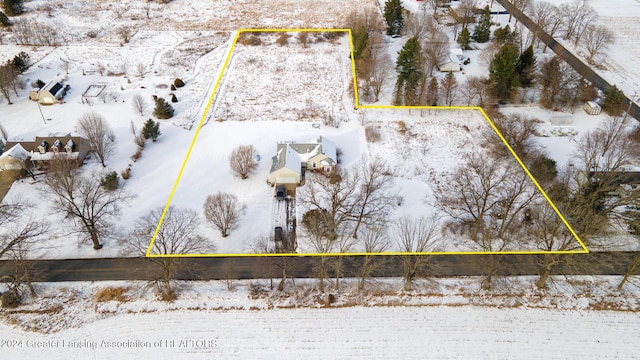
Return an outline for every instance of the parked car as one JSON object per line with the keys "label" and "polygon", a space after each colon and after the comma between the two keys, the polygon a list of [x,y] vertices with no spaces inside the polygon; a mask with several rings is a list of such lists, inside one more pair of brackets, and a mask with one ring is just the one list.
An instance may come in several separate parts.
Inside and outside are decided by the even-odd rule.
{"label": "parked car", "polygon": [[274,228],[274,241],[278,242],[283,240],[283,228],[279,226],[278,226]]}
{"label": "parked car", "polygon": [[284,186],[277,186],[276,191],[276,199],[279,200],[284,200],[286,195],[286,190]]}

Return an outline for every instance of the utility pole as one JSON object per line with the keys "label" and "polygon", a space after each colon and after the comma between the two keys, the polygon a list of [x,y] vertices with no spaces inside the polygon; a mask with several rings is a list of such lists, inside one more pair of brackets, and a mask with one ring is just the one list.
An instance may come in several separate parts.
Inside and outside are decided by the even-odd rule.
{"label": "utility pole", "polygon": [[47,124],[47,123],[40,106],[39,100],[36,100],[37,105],[43,121],[46,126]]}
{"label": "utility pole", "polygon": [[628,115],[637,95],[637,91],[634,91],[634,95],[629,99],[629,105],[627,109],[623,118],[623,122],[626,121]]}

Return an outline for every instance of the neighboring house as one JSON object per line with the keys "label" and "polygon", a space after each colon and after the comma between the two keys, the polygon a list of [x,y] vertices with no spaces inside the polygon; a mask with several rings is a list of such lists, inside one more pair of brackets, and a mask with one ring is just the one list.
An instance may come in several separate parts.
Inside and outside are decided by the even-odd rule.
{"label": "neighboring house", "polygon": [[62,158],[74,161],[79,166],[81,166],[90,149],[89,145],[87,140],[81,137],[67,135],[57,136],[53,135],[46,137],[36,137],[34,141],[9,141],[4,147],[10,149],[16,145],[20,145],[27,153],[29,163],[27,167],[32,166],[38,168],[46,168],[49,161]]}
{"label": "neighboring house", "polygon": [[28,157],[28,153],[20,144],[16,144],[0,155],[0,170],[20,170],[26,168],[27,164],[26,161]]}
{"label": "neighboring house", "polygon": [[290,192],[294,192],[296,186],[301,185],[303,178],[303,173],[306,169],[319,170],[330,172],[334,171],[337,162],[337,152],[335,144],[324,137],[320,137],[317,143],[308,143],[304,144],[296,143],[278,143],[276,155],[272,159],[273,163],[271,169],[268,179],[268,183],[272,185],[283,185]]}
{"label": "neighboring house", "polygon": [[41,104],[46,105],[51,105],[56,103],[64,97],[67,88],[63,87],[63,85],[55,81],[51,81],[39,90],[32,90],[29,96],[31,100],[37,101]]}

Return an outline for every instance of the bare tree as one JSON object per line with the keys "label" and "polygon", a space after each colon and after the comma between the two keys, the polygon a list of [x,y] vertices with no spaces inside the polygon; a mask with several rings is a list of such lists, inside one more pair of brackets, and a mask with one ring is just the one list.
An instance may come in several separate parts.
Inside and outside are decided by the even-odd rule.
{"label": "bare tree", "polygon": [[452,72],[448,72],[446,76],[441,80],[441,87],[442,93],[445,98],[445,103],[450,106],[452,105],[456,97],[458,86],[456,79]]}
{"label": "bare tree", "polygon": [[488,86],[487,84],[488,80],[479,76],[468,76],[465,83],[461,86],[460,91],[462,97],[468,106],[476,105],[480,106],[484,106],[485,100],[488,96]]}
{"label": "bare tree", "polygon": [[461,19],[461,23],[466,27],[468,23],[472,23],[475,22],[475,18],[474,11],[477,7],[478,0],[462,0],[458,8],[458,14]]}
{"label": "bare tree", "polygon": [[89,236],[95,250],[102,249],[101,238],[112,234],[113,227],[122,205],[132,198],[122,187],[110,191],[101,186],[103,174],[95,172],[86,177],[76,173],[76,164],[66,159],[62,154],[59,159],[51,161],[50,168],[51,172],[45,179],[43,191],[43,195],[50,199],[56,211],[62,211],[67,214],[66,221],[72,221],[79,233]]}
{"label": "bare tree", "polygon": [[[317,173],[312,173],[307,176],[305,185],[301,190],[298,196],[300,205],[304,212],[302,223],[305,230],[304,236],[317,253],[345,252],[354,245],[352,221],[357,200],[358,180],[356,173],[343,172],[342,174],[333,174],[329,176]],[[337,279],[340,278],[343,262],[327,256],[319,256],[314,266],[314,272],[319,281],[320,292],[324,292],[324,279],[328,277],[329,270],[334,269]]]}
{"label": "bare tree", "polygon": [[574,1],[560,5],[559,9],[561,17],[562,17],[564,26],[564,37],[567,39],[574,39],[575,44],[577,45],[588,25],[594,23],[598,18],[598,14],[586,1],[578,0],[574,0]]}
{"label": "bare tree", "polygon": [[88,140],[91,150],[95,152],[99,159],[103,167],[106,167],[105,161],[115,152],[115,135],[104,118],[100,114],[93,112],[87,112],[81,116],[78,122],[78,130],[80,134]]}
{"label": "bare tree", "polygon": [[[216,250],[198,231],[200,219],[196,211],[189,209],[171,207],[167,211],[151,247],[151,241],[164,210],[162,207],[154,209],[137,220],[132,231],[120,241],[123,246],[120,256],[145,256],[149,249],[151,255],[180,255],[201,253],[206,250],[212,252]],[[175,290],[172,285],[172,281],[178,271],[185,268],[184,259],[177,257],[148,257],[148,259],[159,267],[160,275],[157,281],[160,286],[162,299],[171,300],[175,298]]]}
{"label": "bare tree", "polygon": [[148,107],[148,103],[145,101],[143,96],[139,94],[137,94],[133,96],[132,101],[133,107],[135,111],[139,112],[141,116],[144,116],[144,113],[147,111]]}
{"label": "bare tree", "polygon": [[359,239],[359,243],[367,254],[363,256],[362,263],[358,269],[358,290],[361,291],[364,289],[367,279],[371,277],[374,272],[386,266],[386,262],[383,257],[369,254],[382,253],[390,249],[391,243],[384,226],[373,225],[369,226],[367,224],[364,228]]}
{"label": "bare tree", "polygon": [[588,52],[588,61],[593,64],[596,55],[601,55],[607,48],[615,43],[615,37],[612,31],[610,31],[606,26],[589,24],[584,34],[584,45]]}
{"label": "bare tree", "polygon": [[345,225],[354,218],[354,211],[358,198],[358,190],[359,182],[356,173],[351,173],[344,171],[343,173],[326,176],[323,174],[313,173],[306,175],[306,184],[301,190],[298,195],[298,199],[303,207],[306,211],[305,215],[312,212],[314,220],[317,224],[316,228],[321,231],[321,235],[331,241],[336,240],[339,235],[347,233],[351,236],[352,232],[345,230]]}
{"label": "bare tree", "polygon": [[[539,146],[535,139],[537,132],[537,128],[541,121],[537,119],[517,114],[506,116],[498,111],[490,111],[490,118],[500,133],[510,146],[523,161],[528,160],[529,156],[538,151]],[[493,154],[502,159],[511,159],[512,155],[506,146],[500,141],[498,141],[496,133],[493,129],[488,129],[484,133],[484,143],[486,147],[492,150]]]}
{"label": "bare tree", "polygon": [[383,223],[390,212],[393,204],[393,196],[389,193],[393,180],[391,171],[388,165],[382,158],[376,157],[370,160],[363,156],[357,167],[359,186],[357,190],[357,198],[354,204],[354,221],[353,238],[357,238],[359,228],[362,223],[370,225]]}
{"label": "bare tree", "polygon": [[423,3],[418,12],[410,14],[407,18],[404,28],[405,33],[410,37],[417,37],[420,43],[431,37],[436,32],[441,30],[441,26],[432,14],[427,11],[428,10],[425,3]]}
{"label": "bare tree", "polygon": [[132,35],[132,29],[128,26],[122,26],[118,28],[117,32],[121,39],[123,44],[127,44],[129,41]]}
{"label": "bare tree", "polygon": [[121,19],[125,12],[129,9],[129,5],[127,4],[120,3],[116,2],[117,3],[112,3],[111,9],[116,19]]}
{"label": "bare tree", "polygon": [[538,81],[542,87],[540,98],[541,105],[547,108],[553,108],[559,105],[566,105],[571,103],[575,97],[578,85],[582,77],[572,68],[566,62],[559,58],[554,56],[541,66],[540,73]]}
{"label": "bare tree", "polygon": [[245,210],[245,206],[240,203],[235,195],[227,193],[220,192],[208,196],[204,204],[204,214],[206,219],[212,226],[220,231],[222,237],[228,236],[228,231],[237,225]]}
{"label": "bare tree", "polygon": [[146,68],[144,64],[139,62],[136,66],[136,76],[140,77],[138,78],[143,78],[145,74],[146,70]]}
{"label": "bare tree", "polygon": [[640,266],[640,253],[633,258],[633,259],[623,277],[619,284],[618,283],[617,289],[621,291],[624,287],[626,283],[630,281],[632,277],[639,274]]}
{"label": "bare tree", "polygon": [[309,39],[309,33],[307,32],[300,32],[297,37],[298,40],[303,47],[303,48],[307,48],[308,47]]}
{"label": "bare tree", "polygon": [[0,91],[7,100],[8,104],[12,104],[10,94],[11,89],[15,90],[14,86],[18,80],[18,73],[13,65],[8,63],[0,66]]}
{"label": "bare tree", "polygon": [[[439,250],[441,246],[441,241],[438,235],[439,230],[439,225],[435,218],[429,218],[421,217],[417,218],[403,217],[398,220],[392,227],[392,233],[397,243],[398,251],[406,253],[418,253],[433,252]],[[403,267],[404,289],[406,291],[412,290],[412,285],[416,278],[422,274],[431,259],[431,255],[419,254],[401,255]]]}
{"label": "bare tree", "polygon": [[[554,37],[557,32],[561,27],[563,23],[563,19],[557,6],[549,2],[543,1],[538,2],[534,2],[533,6],[530,8],[529,15],[536,24],[551,37]],[[536,42],[540,43],[539,34],[534,33],[531,42],[532,43]],[[546,45],[544,45],[543,52],[546,52]]]}
{"label": "bare tree", "polygon": [[390,75],[394,69],[393,61],[387,51],[387,47],[379,33],[374,33],[369,36],[367,48],[365,49],[356,63],[358,70],[360,79],[366,81],[365,89],[365,95],[368,91],[374,98],[374,102],[379,101],[379,96],[385,84],[389,79]]}
{"label": "bare tree", "polygon": [[433,74],[433,70],[449,55],[449,39],[446,33],[442,31],[437,31],[432,34],[432,36],[422,45],[425,68],[424,74],[428,74],[429,78]]}
{"label": "bare tree", "polygon": [[254,171],[257,168],[258,164],[256,160],[257,155],[257,151],[253,145],[240,145],[234,149],[229,158],[230,166],[235,175],[243,179],[247,179],[250,173]]}

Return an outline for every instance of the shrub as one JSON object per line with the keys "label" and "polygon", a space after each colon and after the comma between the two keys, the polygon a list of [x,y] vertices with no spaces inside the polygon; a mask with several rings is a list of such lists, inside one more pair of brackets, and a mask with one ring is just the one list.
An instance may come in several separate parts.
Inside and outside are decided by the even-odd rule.
{"label": "shrub", "polygon": [[381,140],[381,136],[379,131],[378,129],[371,126],[366,126],[365,129],[365,136],[367,141],[371,143],[377,142]]}
{"label": "shrub", "polygon": [[136,145],[138,145],[139,148],[144,148],[144,147],[146,143],[146,138],[145,138],[143,133],[141,133],[133,139]]}
{"label": "shrub", "polygon": [[87,32],[87,36],[88,38],[92,38],[92,39],[97,37],[97,32],[93,30],[91,30]]}
{"label": "shrub", "polygon": [[172,106],[166,102],[163,98],[157,98],[156,105],[154,109],[153,114],[156,118],[161,119],[168,119],[174,116],[174,110]]}
{"label": "shrub", "polygon": [[107,173],[102,179],[100,184],[105,190],[112,191],[117,189],[119,185],[119,179],[117,173],[114,171]]}
{"label": "shrub", "polygon": [[125,180],[129,179],[131,175],[131,169],[129,166],[128,168],[122,171],[121,172],[121,177]]}
{"label": "shrub", "polygon": [[15,291],[10,290],[5,292],[0,295],[1,305],[4,308],[14,308],[18,307],[21,303],[20,295]]}
{"label": "shrub", "polygon": [[176,89],[175,85],[173,84],[171,84],[171,88],[170,86],[171,91],[175,91]]}
{"label": "shrub", "polygon": [[172,95],[171,102],[176,103],[178,102],[178,100],[175,94],[170,94]]}
{"label": "shrub", "polygon": [[404,121],[399,121],[398,124],[398,130],[403,136],[406,133],[407,129],[406,125]]}
{"label": "shrub", "polygon": [[288,44],[288,40],[291,36],[290,34],[286,33],[281,33],[279,37],[277,38],[276,43],[280,45],[280,46],[284,46]]}
{"label": "shrub", "polygon": [[257,151],[253,145],[241,145],[235,148],[229,158],[231,168],[235,175],[236,175],[242,179],[247,179],[250,173],[256,169],[258,165],[256,159],[257,155]]}
{"label": "shrub", "polygon": [[8,17],[1,11],[0,12],[0,25],[4,27],[7,27],[12,25],[12,24]]}
{"label": "shrub", "polygon": [[108,287],[99,291],[96,295],[96,301],[98,303],[111,301],[126,302],[127,298],[123,295],[130,289],[118,287]]}
{"label": "shrub", "polygon": [[138,148],[136,152],[131,157],[132,161],[136,162],[141,156],[142,154],[142,149],[140,148]]}
{"label": "shrub", "polygon": [[173,86],[174,84],[175,88],[180,88],[184,86],[185,86],[185,84],[180,78],[176,78],[174,81]]}

